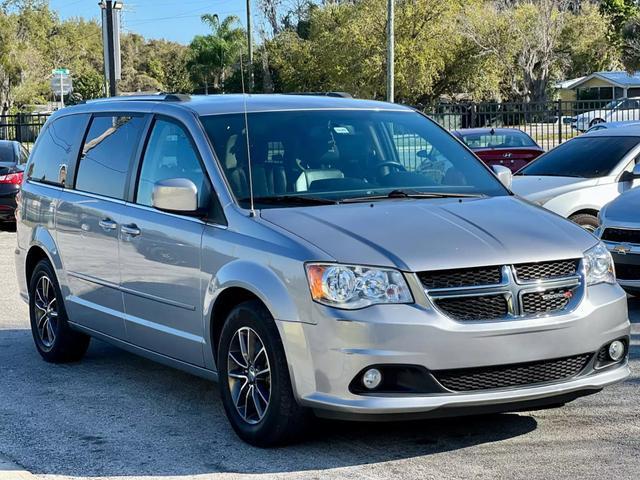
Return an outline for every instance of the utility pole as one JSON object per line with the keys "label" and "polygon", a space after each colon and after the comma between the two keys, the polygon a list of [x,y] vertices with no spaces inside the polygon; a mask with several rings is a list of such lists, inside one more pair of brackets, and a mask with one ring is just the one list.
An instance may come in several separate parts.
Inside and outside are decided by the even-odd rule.
{"label": "utility pole", "polygon": [[120,12],[122,8],[122,2],[115,0],[102,0],[99,4],[103,12],[102,19],[105,72],[105,76],[108,88],[108,96],[112,97],[117,95],[117,81],[120,76],[120,33],[119,29],[120,23]]}
{"label": "utility pole", "polygon": [[394,93],[395,71],[394,72],[395,54],[394,9],[394,0],[388,0],[387,36],[387,101],[393,103],[395,94]]}
{"label": "utility pole", "polygon": [[252,0],[246,0],[247,20],[247,31],[248,53],[249,80],[249,88],[250,92],[253,91],[254,84],[253,63],[253,53],[252,30],[251,1]]}

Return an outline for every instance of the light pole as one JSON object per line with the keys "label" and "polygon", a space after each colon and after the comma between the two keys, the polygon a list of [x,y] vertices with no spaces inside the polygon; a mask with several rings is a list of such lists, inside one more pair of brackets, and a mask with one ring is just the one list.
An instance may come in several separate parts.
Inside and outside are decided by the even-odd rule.
{"label": "light pole", "polygon": [[394,70],[395,54],[394,10],[394,0],[388,0],[387,34],[387,101],[394,103],[394,86],[395,74]]}
{"label": "light pole", "polygon": [[247,31],[248,53],[249,79],[249,90],[252,91],[254,86],[253,63],[253,55],[252,32],[252,28],[251,5],[251,0],[246,0],[247,20]]}

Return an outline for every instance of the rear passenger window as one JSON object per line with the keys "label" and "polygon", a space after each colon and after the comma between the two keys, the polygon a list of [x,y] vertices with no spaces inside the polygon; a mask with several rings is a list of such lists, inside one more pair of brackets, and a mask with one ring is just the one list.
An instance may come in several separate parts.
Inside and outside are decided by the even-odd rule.
{"label": "rear passenger window", "polygon": [[144,117],[140,116],[94,116],[84,143],[75,186],[77,190],[93,193],[117,199],[124,199],[128,171],[134,154],[138,146],[139,139],[144,126]]}
{"label": "rear passenger window", "polygon": [[77,157],[80,142],[85,131],[88,115],[71,115],[54,120],[39,136],[36,150],[31,154],[32,158],[27,171],[27,177],[31,180],[61,186],[65,184],[67,170],[71,168]]}

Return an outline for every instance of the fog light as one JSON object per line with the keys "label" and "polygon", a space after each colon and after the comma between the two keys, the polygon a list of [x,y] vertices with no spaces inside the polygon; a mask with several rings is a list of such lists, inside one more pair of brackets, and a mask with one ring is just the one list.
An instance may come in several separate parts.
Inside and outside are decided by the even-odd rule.
{"label": "fog light", "polygon": [[625,346],[623,342],[617,340],[612,342],[609,346],[608,353],[611,360],[618,362],[623,356],[625,351]]}
{"label": "fog light", "polygon": [[379,386],[382,380],[382,375],[380,371],[376,368],[372,368],[367,370],[364,374],[362,379],[364,386],[368,389],[374,389]]}

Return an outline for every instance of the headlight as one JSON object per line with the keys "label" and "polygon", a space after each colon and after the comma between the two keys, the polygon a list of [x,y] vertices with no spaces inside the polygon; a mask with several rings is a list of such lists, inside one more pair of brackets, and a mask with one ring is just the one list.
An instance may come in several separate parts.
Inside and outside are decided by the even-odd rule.
{"label": "headlight", "polygon": [[312,297],[316,301],[322,304],[343,309],[357,309],[376,304],[389,304],[412,303],[413,299],[402,273],[392,269],[345,265],[312,263],[306,265],[306,270]]}
{"label": "headlight", "polygon": [[587,284],[592,285],[600,283],[615,283],[615,275],[614,266],[611,254],[603,243],[598,243],[598,244],[585,252],[584,257]]}

